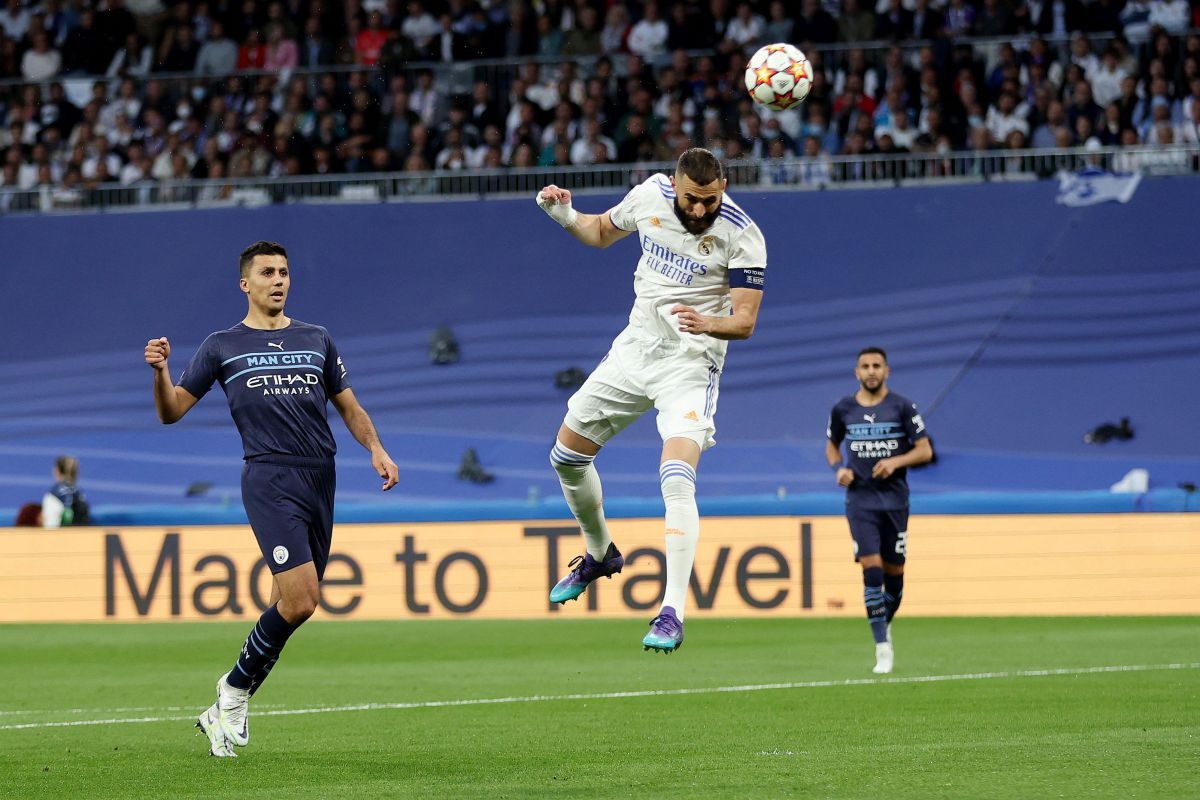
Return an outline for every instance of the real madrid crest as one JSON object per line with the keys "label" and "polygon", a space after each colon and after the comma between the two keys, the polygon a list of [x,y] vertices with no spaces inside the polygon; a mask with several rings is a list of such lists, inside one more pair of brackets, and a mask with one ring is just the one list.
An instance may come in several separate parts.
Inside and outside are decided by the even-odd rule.
{"label": "real madrid crest", "polygon": [[708,256],[713,253],[714,245],[714,240],[712,236],[706,236],[701,239],[698,248],[703,255]]}

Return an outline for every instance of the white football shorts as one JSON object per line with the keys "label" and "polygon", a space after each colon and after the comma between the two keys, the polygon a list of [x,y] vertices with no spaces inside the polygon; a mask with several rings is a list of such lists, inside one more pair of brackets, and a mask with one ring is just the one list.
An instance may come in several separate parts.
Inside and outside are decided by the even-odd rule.
{"label": "white football shorts", "polygon": [[719,391],[720,366],[705,352],[679,351],[667,345],[638,338],[629,328],[618,336],[609,352],[576,393],[570,398],[564,424],[574,432],[602,446],[651,408],[658,410],[657,425],[662,441],[678,437],[693,440],[703,452],[715,444],[715,415]]}

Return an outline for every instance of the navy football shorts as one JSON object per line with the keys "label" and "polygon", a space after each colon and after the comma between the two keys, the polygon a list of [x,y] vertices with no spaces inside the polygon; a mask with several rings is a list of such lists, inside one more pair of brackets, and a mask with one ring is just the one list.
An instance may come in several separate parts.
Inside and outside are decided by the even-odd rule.
{"label": "navy football shorts", "polygon": [[847,516],[851,534],[855,543],[855,560],[857,561],[863,556],[880,554],[883,561],[894,564],[904,564],[906,559],[908,509],[878,510],[870,510],[847,508]]}
{"label": "navy football shorts", "polygon": [[310,561],[314,564],[318,579],[322,578],[328,561],[331,542],[335,484],[335,468],[332,460],[274,455],[249,458],[243,466],[241,486],[244,507],[266,563],[273,574],[287,571]]}

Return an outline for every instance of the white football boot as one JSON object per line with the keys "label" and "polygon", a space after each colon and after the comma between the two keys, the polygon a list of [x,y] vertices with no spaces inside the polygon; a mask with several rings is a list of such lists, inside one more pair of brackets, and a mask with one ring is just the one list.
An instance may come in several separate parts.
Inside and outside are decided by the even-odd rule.
{"label": "white football boot", "polygon": [[210,755],[217,757],[237,758],[237,756],[233,749],[232,744],[220,722],[218,705],[214,703],[200,715],[195,725],[203,735],[207,736],[210,744]]}
{"label": "white football boot", "polygon": [[894,652],[892,644],[886,641],[876,644],[876,663],[873,669],[874,674],[887,674],[892,672],[894,663]]}
{"label": "white football boot", "polygon": [[243,747],[247,745],[249,740],[248,719],[248,711],[249,691],[229,686],[227,682],[228,672],[217,681],[217,700],[218,718],[229,740],[236,746]]}

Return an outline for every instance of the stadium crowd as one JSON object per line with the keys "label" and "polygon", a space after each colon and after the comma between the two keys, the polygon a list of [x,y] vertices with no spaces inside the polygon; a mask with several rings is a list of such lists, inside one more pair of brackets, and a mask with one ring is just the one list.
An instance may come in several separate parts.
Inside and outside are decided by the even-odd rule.
{"label": "stadium crowd", "polygon": [[[1200,2],[1183,0],[915,0],[722,0],[473,0],[227,1],[100,0],[0,0],[0,186],[89,188],[206,178],[471,169],[669,161],[689,145],[704,145],[722,157],[815,162],[826,155],[1200,142],[1200,35]],[[754,105],[743,90],[743,65],[756,46],[787,40],[807,51],[815,72],[811,95],[798,109],[772,113]],[[469,63],[486,57],[518,60],[508,69]],[[465,85],[446,80],[466,70]]]}

